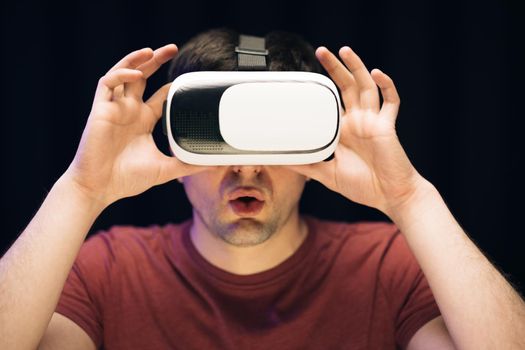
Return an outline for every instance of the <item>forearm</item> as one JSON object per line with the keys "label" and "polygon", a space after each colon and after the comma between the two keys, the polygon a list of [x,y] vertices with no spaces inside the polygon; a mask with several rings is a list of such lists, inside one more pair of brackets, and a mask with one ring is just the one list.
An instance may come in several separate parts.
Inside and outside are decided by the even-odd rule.
{"label": "forearm", "polygon": [[36,347],[44,333],[55,309],[65,281],[81,246],[92,224],[103,208],[91,201],[62,176],[54,185],[38,211],[26,228],[0,261],[0,349],[31,349]]}
{"label": "forearm", "polygon": [[427,181],[421,190],[402,206],[388,214],[405,236],[408,244],[419,263],[428,281],[451,336],[459,349],[525,349],[525,303],[512,287],[468,237],[454,218],[437,190]]}

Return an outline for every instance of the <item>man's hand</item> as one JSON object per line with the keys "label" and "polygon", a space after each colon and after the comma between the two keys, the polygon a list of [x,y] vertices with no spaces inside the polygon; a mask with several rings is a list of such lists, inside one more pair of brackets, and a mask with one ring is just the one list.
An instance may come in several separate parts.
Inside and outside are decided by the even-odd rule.
{"label": "man's hand", "polygon": [[175,44],[170,44],[154,51],[148,48],[132,52],[122,59],[99,80],[91,112],[78,149],[74,159],[64,175],[90,198],[98,201],[106,206],[119,199],[139,194],[153,186],[207,169],[207,167],[189,165],[180,161],[176,158],[164,155],[155,145],[152,135],[154,127],[162,113],[162,105],[168,93],[170,84],[165,85],[157,91],[144,103],[143,96],[147,79],[163,64],[172,58],[179,51]]}
{"label": "man's hand", "polygon": [[[387,214],[405,202],[427,183],[411,164],[398,139],[395,129],[395,122],[400,104],[400,100],[393,82],[389,77],[378,69],[374,69],[370,74],[360,58],[348,47],[341,48],[339,54],[345,64],[323,46],[316,49],[316,56],[340,90],[345,107],[341,121],[341,131],[339,143],[335,151],[335,157],[330,161],[304,165],[290,165],[289,168],[320,182],[330,189],[339,193],[355,202],[376,208]],[[380,109],[378,86],[381,90],[384,102]]]}
{"label": "man's hand", "polygon": [[[370,74],[358,56],[350,48],[342,48],[339,53],[345,65],[325,48],[317,48],[316,55],[341,91],[346,110],[342,119],[341,137],[332,160],[309,165],[287,166],[308,177],[318,180],[330,189],[338,192],[353,201],[379,209],[389,216],[402,233],[428,281],[446,326],[446,332],[443,323],[438,327],[428,327],[412,340],[411,347],[424,343],[425,350],[438,339],[461,349],[525,349],[525,304],[520,296],[470,239],[455,219],[437,189],[414,169],[398,140],[395,130],[395,123],[400,102],[392,80],[376,68]],[[384,102],[380,109],[377,86],[379,86]]]}

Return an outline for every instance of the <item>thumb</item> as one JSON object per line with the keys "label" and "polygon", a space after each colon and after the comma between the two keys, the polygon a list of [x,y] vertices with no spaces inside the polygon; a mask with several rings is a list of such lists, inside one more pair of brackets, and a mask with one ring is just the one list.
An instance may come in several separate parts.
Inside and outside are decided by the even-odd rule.
{"label": "thumb", "polygon": [[158,90],[146,101],[146,105],[150,107],[154,114],[155,118],[154,122],[157,122],[162,115],[163,102],[166,100],[170,87],[172,83],[167,83]]}

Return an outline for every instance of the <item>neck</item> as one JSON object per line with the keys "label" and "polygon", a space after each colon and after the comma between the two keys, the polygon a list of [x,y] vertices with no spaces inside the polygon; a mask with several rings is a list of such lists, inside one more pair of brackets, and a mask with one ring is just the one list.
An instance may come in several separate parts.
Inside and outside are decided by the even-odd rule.
{"label": "neck", "polygon": [[209,262],[219,268],[231,273],[242,275],[248,275],[264,271],[272,268],[283,262],[295,252],[306,238],[308,234],[308,228],[306,223],[302,217],[298,214],[298,210],[295,210],[272,236],[264,242],[255,246],[245,247],[240,247],[229,244],[210,232],[198,216],[194,212],[193,219],[193,223],[190,229],[190,236],[194,246],[201,255]]}

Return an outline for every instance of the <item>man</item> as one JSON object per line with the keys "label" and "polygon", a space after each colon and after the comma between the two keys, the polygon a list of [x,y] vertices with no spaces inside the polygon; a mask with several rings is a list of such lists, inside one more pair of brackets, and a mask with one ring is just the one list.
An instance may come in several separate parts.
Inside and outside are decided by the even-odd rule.
{"label": "man", "polygon": [[[340,89],[345,107],[340,140],[333,160],[310,165],[203,167],[186,164],[159,152],[150,134],[158,120],[170,84],[164,86],[144,103],[142,99],[147,79],[163,64],[173,58],[171,79],[187,70],[230,69],[237,33],[222,29],[200,34],[183,47],[177,60],[178,48],[172,44],[156,50],[142,49],[127,55],[100,79],[89,118],[73,162],[55,185],[26,229],[0,261],[0,349],[41,349],[149,348],[322,349],[347,348],[366,349],[395,348],[422,349],[516,349],[525,347],[525,306],[521,298],[475,246],[451,215],[438,191],[412,167],[394,131],[400,101],[391,78],[375,68],[370,73],[357,55],[347,46],[339,49],[340,60],[323,46],[314,51],[296,36],[275,32],[267,36],[271,70],[314,70],[317,59]],[[114,227],[83,242],[95,218],[111,203],[177,178],[183,184],[193,208],[193,218],[183,223],[145,228]],[[313,179],[353,201],[379,209],[391,218],[393,223],[345,223],[324,221],[297,213],[299,199],[306,180]],[[384,101],[380,107],[378,85]],[[250,204],[240,197],[252,197]]]}

